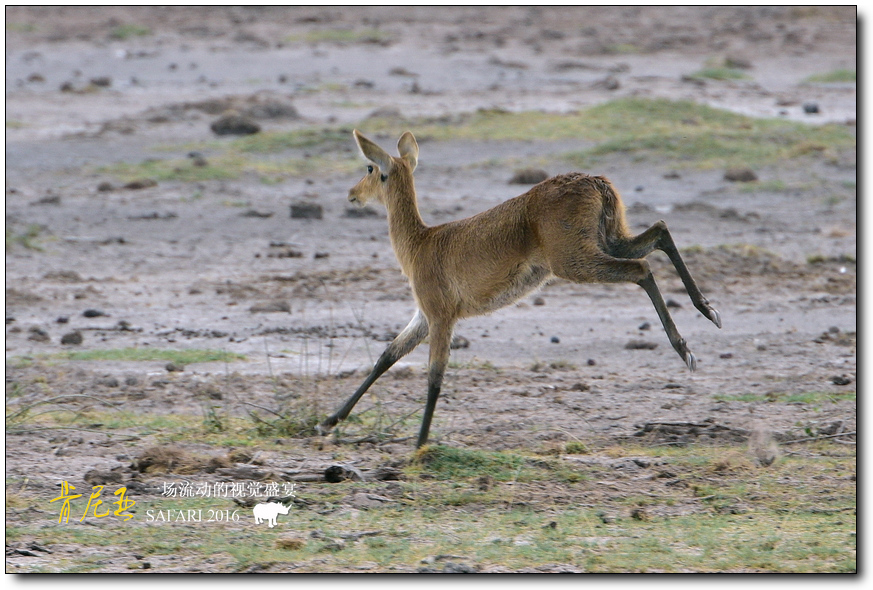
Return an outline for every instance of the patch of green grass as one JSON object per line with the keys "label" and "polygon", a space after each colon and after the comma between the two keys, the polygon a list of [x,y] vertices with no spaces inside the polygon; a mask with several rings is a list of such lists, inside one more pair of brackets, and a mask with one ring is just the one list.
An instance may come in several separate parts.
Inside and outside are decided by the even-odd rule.
{"label": "patch of green grass", "polygon": [[636,45],[628,43],[618,43],[609,45],[604,48],[604,53],[611,54],[622,55],[635,54],[640,52],[639,48]]}
{"label": "patch of green grass", "polygon": [[233,140],[230,145],[235,149],[245,153],[269,153],[298,148],[307,148],[329,144],[343,144],[351,141],[352,129],[340,128],[338,129],[305,129],[283,132],[264,132]]}
{"label": "patch of green grass", "polygon": [[852,82],[856,82],[856,69],[838,69],[830,72],[810,76],[804,81],[810,83],[831,83]]}
{"label": "patch of green grass", "polygon": [[151,30],[147,27],[134,24],[123,24],[114,28],[110,33],[110,37],[119,40],[125,40],[132,37],[151,35]]}
{"label": "patch of green grass", "polygon": [[219,350],[203,349],[188,349],[184,350],[145,348],[124,348],[122,349],[88,350],[59,353],[56,357],[74,361],[167,361],[182,365],[197,363],[222,361],[229,362],[247,359],[244,355]]}
{"label": "patch of green grass", "polygon": [[691,78],[700,79],[725,80],[736,80],[749,79],[749,76],[742,71],[736,68],[722,66],[720,67],[707,67],[690,75]]}
{"label": "patch of green grass", "polygon": [[717,394],[713,398],[719,401],[735,401],[751,403],[756,403],[767,402],[817,404],[821,404],[827,402],[836,402],[844,400],[856,400],[856,391],[847,391],[845,392],[805,392],[785,395],[776,393],[760,394],[751,393],[735,394],[731,395]]}
{"label": "patch of green grass", "polygon": [[750,183],[745,183],[740,187],[740,191],[745,193],[770,192],[783,192],[788,190],[788,186],[784,181],[777,179],[762,181],[758,181]]}
{"label": "patch of green grass", "polygon": [[29,23],[6,22],[6,31],[11,32],[23,32],[27,33],[36,31],[37,29],[36,25]]}
{"label": "patch of green grass", "polygon": [[810,264],[836,263],[857,264],[856,258],[853,256],[848,254],[844,254],[837,256],[826,256],[819,254],[807,256],[807,263]]}
{"label": "patch of green grass", "polygon": [[[223,180],[236,179],[246,174],[250,174],[260,178],[264,176],[271,177],[275,183],[283,177],[295,177],[317,172],[348,172],[354,168],[352,158],[341,159],[317,157],[307,158],[267,159],[252,157],[231,149],[225,153],[211,157],[206,166],[196,166],[188,159],[155,160],[151,159],[138,163],[121,163],[97,169],[97,173],[114,175],[124,181],[148,178],[158,181],[200,182],[212,180]],[[267,148],[256,148],[254,142],[250,151],[260,151]]]}
{"label": "patch of green grass", "polygon": [[827,402],[836,402],[844,400],[856,401],[856,391],[846,391],[844,392],[806,392],[794,394],[790,394],[784,397],[782,401],[786,403],[794,403],[819,404]]}
{"label": "patch of green grass", "polygon": [[486,475],[491,477],[498,481],[507,481],[515,479],[525,464],[525,458],[516,454],[461,449],[439,445],[429,445],[416,452],[414,463],[421,471],[439,479],[460,479]]}
{"label": "patch of green grass", "polygon": [[530,111],[515,113],[498,110],[484,110],[461,116],[449,122],[422,119],[401,124],[389,119],[372,119],[361,123],[360,128],[365,134],[379,132],[397,136],[409,127],[420,137],[441,140],[470,139],[483,140],[578,139],[581,144],[590,144],[583,150],[566,154],[565,158],[577,165],[589,166],[596,157],[619,153],[643,158],[652,157],[702,167],[742,165],[759,166],[795,157],[821,157],[840,149],[854,149],[856,140],[851,130],[844,125],[815,126],[775,119],[758,119],[691,102],[660,99],[625,98],[604,103],[576,113],[561,114]]}
{"label": "patch of green grass", "polygon": [[367,28],[363,29],[338,29],[316,30],[310,31],[302,35],[293,35],[286,37],[286,42],[296,42],[303,41],[309,43],[326,43],[343,44],[366,43],[383,44],[390,43],[393,39],[393,35],[386,31],[373,28]]}
{"label": "patch of green grass", "polygon": [[27,126],[26,124],[20,121],[16,120],[6,119],[5,124],[6,129],[21,129]]}
{"label": "patch of green grass", "polygon": [[588,454],[590,451],[587,446],[583,443],[579,441],[568,441],[564,446],[564,452],[567,454]]}
{"label": "patch of green grass", "polygon": [[23,247],[30,250],[41,251],[44,249],[38,244],[38,240],[42,231],[41,225],[31,224],[25,228],[23,232],[17,232],[7,225],[5,232],[5,248],[7,252],[11,251],[16,245]]}

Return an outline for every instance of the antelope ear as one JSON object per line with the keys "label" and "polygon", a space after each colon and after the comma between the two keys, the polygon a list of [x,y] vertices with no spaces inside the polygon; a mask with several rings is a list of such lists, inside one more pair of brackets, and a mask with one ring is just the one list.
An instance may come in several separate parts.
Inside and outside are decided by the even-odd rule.
{"label": "antelope ear", "polygon": [[355,129],[353,133],[355,140],[363,156],[378,166],[382,174],[388,174],[392,167],[392,160],[391,156],[376,144],[362,135]]}
{"label": "antelope ear", "polygon": [[417,166],[417,162],[419,153],[419,147],[412,133],[407,130],[400,138],[398,142],[399,155],[409,163],[412,171],[414,171]]}

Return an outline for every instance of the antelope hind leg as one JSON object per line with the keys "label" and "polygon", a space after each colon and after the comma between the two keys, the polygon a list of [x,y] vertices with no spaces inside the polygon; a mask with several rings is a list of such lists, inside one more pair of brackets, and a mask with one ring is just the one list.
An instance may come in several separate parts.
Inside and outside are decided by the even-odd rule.
{"label": "antelope hind leg", "polygon": [[702,314],[713,322],[718,328],[722,327],[719,311],[712,307],[707,298],[703,295],[684,262],[674,242],[665,222],[661,220],[639,235],[631,238],[619,240],[609,245],[609,254],[621,258],[643,258],[656,249],[661,250],[667,254],[677,271],[694,305]]}

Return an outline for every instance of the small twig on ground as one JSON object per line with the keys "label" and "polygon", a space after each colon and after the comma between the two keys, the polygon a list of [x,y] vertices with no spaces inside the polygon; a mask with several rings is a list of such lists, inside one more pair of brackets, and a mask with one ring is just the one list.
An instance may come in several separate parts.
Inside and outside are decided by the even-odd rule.
{"label": "small twig on ground", "polygon": [[[813,441],[823,439],[828,439],[847,436],[855,436],[857,431],[852,431],[850,432],[846,432],[829,435],[823,435],[808,437],[787,441],[782,442],[779,444],[793,444],[795,443]],[[855,444],[854,442],[846,441],[833,441],[836,442],[840,442],[843,444]]]}

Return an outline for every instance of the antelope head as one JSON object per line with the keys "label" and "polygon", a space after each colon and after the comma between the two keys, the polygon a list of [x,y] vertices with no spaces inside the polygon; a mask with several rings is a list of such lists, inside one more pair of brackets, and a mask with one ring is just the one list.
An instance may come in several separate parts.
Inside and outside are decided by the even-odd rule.
{"label": "antelope head", "polygon": [[398,143],[399,158],[393,157],[373,142],[354,129],[353,135],[362,154],[368,162],[367,173],[349,192],[348,199],[362,206],[373,200],[385,204],[393,185],[407,185],[399,180],[411,180],[412,172],[416,169],[419,150],[417,143],[412,133],[408,131],[401,136]]}

